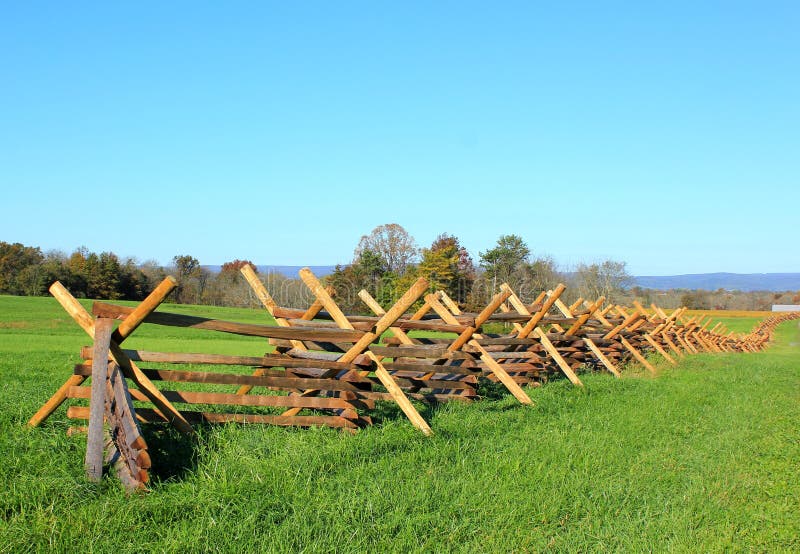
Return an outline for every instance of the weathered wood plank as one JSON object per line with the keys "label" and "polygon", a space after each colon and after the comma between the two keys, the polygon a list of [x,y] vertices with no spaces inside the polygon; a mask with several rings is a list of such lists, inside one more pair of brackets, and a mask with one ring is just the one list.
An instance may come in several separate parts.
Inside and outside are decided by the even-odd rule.
{"label": "weathered wood plank", "polygon": [[[190,404],[214,404],[259,407],[296,407],[312,409],[350,409],[361,408],[370,409],[374,407],[360,400],[356,400],[356,395],[347,391],[342,391],[351,395],[351,399],[332,397],[304,397],[297,395],[288,396],[282,395],[240,395],[232,393],[217,393],[186,391],[162,390],[163,394],[172,402]],[[68,393],[68,398],[85,399],[90,398],[90,390],[85,387],[72,387]],[[149,402],[148,398],[136,389],[129,391],[133,400]]]}
{"label": "weathered wood plank", "polygon": [[453,365],[440,365],[399,362],[388,363],[384,362],[384,367],[391,373],[399,371],[408,371],[421,373],[436,372],[437,374],[472,375],[478,374],[482,371],[476,367],[464,367]]}
{"label": "weathered wood plank", "polygon": [[[252,423],[301,427],[325,426],[337,428],[349,428],[354,429],[358,426],[351,420],[338,416],[301,416],[289,417],[277,415],[218,413],[191,411],[185,411],[184,414],[189,422],[196,423],[228,423],[232,422],[241,423]],[[87,419],[89,415],[87,407],[75,406],[70,406],[67,411],[67,417],[71,419]],[[141,408],[136,411],[145,421],[159,422],[164,420],[153,409]]]}
{"label": "weathered wood plank", "polygon": [[[104,380],[106,388],[105,401],[105,416],[110,428],[110,439],[122,463],[117,465],[118,475],[129,490],[143,488],[149,479],[147,468],[150,467],[150,458],[146,452],[147,446],[139,427],[131,396],[124,377],[117,363],[110,363],[108,373],[108,378]],[[163,419],[163,413],[154,411],[159,417]],[[146,467],[141,465],[141,461],[145,463]]]}
{"label": "weathered wood plank", "polygon": [[[298,340],[355,342],[365,335],[364,331],[321,328],[306,328],[280,327],[265,325],[240,323],[164,312],[153,312],[144,319],[145,323],[161,325],[210,330],[223,332],[245,336],[256,336],[266,338],[276,338],[290,340]],[[93,307],[93,312],[96,316],[121,319],[133,312],[132,308],[99,302],[94,302]]]}
{"label": "weathered wood plank", "polygon": [[477,339],[478,344],[482,346],[494,346],[498,345],[507,346],[532,346],[538,344],[537,340],[533,338],[521,338],[509,336],[508,337],[486,338]]}
{"label": "weathered wood plank", "polygon": [[[348,364],[329,360],[324,357],[317,357],[326,353],[302,352],[297,353],[302,359],[294,357],[273,355],[257,356],[240,356],[194,353],[171,353],[153,352],[141,350],[122,350],[133,361],[182,364],[204,364],[264,367],[302,368],[309,367],[347,371],[364,369],[355,363]],[[81,356],[85,359],[91,355],[91,349],[84,346],[81,350]],[[365,356],[361,363],[370,362]]]}
{"label": "weathered wood plank", "polygon": [[[474,394],[470,395],[462,394],[463,395],[432,393],[404,392],[408,398],[429,403],[440,403],[452,401],[458,401],[467,403],[477,398]],[[373,392],[365,392],[364,396],[369,399],[393,402],[394,400],[390,393],[375,391]]]}
{"label": "weathered wood plank", "polygon": [[92,366],[92,380],[91,389],[88,389],[91,394],[87,441],[87,446],[84,467],[89,481],[98,482],[102,479],[103,465],[104,436],[103,427],[105,412],[105,404],[106,384],[108,373],[108,363],[110,343],[113,330],[114,320],[100,318],[94,325],[94,362]]}
{"label": "weathered wood plank", "polygon": [[426,379],[407,377],[402,377],[395,372],[392,376],[397,385],[403,388],[414,388],[451,389],[475,389],[476,381],[471,382],[466,379],[441,380],[435,379]]}
{"label": "weathered wood plank", "polygon": [[395,358],[400,357],[430,358],[437,359],[447,355],[447,347],[437,345],[429,346],[424,345],[410,346],[403,346],[385,347],[373,345],[369,348],[375,355]]}
{"label": "weathered wood plank", "polygon": [[419,278],[384,315],[380,317],[373,332],[365,334],[351,349],[342,356],[339,361],[344,362],[349,362],[368,348],[370,344],[378,338],[392,326],[406,310],[410,308],[424,292],[428,288],[428,283],[424,278]]}
{"label": "weathered wood plank", "polygon": [[[398,324],[412,328],[417,323],[421,324],[426,322],[435,323],[441,323],[439,317],[429,313],[427,309],[424,315],[415,318],[415,314],[404,313],[398,320]],[[288,319],[296,319],[302,312],[302,310],[292,308],[280,307],[276,307],[273,312],[276,317],[280,317]],[[347,318],[351,324],[360,323],[370,323],[374,326],[381,316],[353,315],[348,313]],[[474,315],[462,315],[456,316],[457,324],[465,327],[473,324],[475,319]],[[318,312],[316,319],[333,320],[331,314],[323,310]]]}
{"label": "weathered wood plank", "polygon": [[[141,370],[150,380],[157,381],[186,382],[239,385],[244,384],[256,386],[296,389],[342,390],[357,391],[360,390],[351,383],[337,379],[326,378],[320,379],[295,378],[291,377],[263,376],[227,374],[208,372],[148,369]],[[76,366],[76,374],[91,374],[80,366]]]}

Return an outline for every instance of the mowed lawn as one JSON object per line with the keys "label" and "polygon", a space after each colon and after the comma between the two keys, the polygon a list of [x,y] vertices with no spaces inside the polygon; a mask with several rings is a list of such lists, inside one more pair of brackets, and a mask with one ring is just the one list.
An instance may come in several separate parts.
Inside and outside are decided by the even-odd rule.
{"label": "mowed lawn", "polygon": [[[286,429],[254,425],[230,425],[201,428],[198,441],[188,441],[165,429],[147,429],[155,476],[150,493],[127,497],[113,477],[97,485],[87,483],[82,469],[86,437],[66,437],[67,421],[63,407],[39,429],[28,429],[25,422],[70,373],[80,347],[90,341],[52,299],[0,297],[0,552],[38,551],[288,551],[534,551],[548,548],[571,551],[797,551],[800,547],[800,330],[797,320],[779,326],[774,347],[762,354],[693,355],[674,369],[659,363],[660,375],[654,379],[632,369],[619,381],[606,374],[583,375],[584,391],[562,379],[528,391],[536,406],[523,407],[510,397],[424,411],[436,435],[426,439],[394,411],[379,424],[352,435],[328,429]],[[263,340],[144,326],[125,344],[150,350],[251,354],[265,352]],[[167,310],[248,322],[267,321],[263,311],[168,305]],[[750,319],[735,330],[748,330],[756,320]]]}

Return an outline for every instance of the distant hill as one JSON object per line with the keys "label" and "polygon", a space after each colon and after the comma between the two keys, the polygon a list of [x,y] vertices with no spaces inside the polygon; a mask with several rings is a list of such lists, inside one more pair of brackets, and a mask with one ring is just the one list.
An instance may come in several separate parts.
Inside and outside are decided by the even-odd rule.
{"label": "distant hill", "polygon": [[704,274],[692,274],[669,276],[640,276],[634,277],[635,284],[641,287],[646,288],[665,290],[670,289],[696,289],[715,290],[719,289],[749,291],[795,291],[800,290],[800,273],[775,273],[747,274],[725,273],[708,273]]}

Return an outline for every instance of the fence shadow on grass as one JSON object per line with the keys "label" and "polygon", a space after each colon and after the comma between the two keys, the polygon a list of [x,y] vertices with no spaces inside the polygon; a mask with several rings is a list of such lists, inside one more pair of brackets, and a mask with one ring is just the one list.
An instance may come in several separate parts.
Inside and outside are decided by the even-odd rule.
{"label": "fence shadow on grass", "polygon": [[477,393],[481,398],[489,400],[500,400],[508,395],[508,390],[500,381],[495,382],[484,377],[480,377],[478,382]]}
{"label": "fence shadow on grass", "polygon": [[[369,415],[374,426],[380,426],[388,422],[398,420],[403,420],[407,421],[407,417],[396,403],[387,401],[377,401],[374,409],[365,412],[365,415]],[[415,402],[415,406],[423,419],[430,422],[436,412],[443,404]]]}
{"label": "fence shadow on grass", "polygon": [[192,436],[180,433],[173,427],[167,424],[154,424],[142,426],[143,435],[148,445],[148,451],[153,461],[153,465],[150,471],[151,481],[158,482],[172,480],[181,480],[196,469],[198,448],[200,440],[196,435]]}

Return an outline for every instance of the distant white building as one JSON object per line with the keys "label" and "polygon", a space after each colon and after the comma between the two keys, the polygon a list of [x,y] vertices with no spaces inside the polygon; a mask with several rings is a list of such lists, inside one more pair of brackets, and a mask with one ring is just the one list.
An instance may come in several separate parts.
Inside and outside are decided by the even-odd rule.
{"label": "distant white building", "polygon": [[789,312],[800,311],[800,305],[772,305],[772,312]]}

